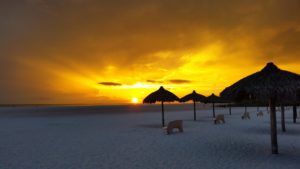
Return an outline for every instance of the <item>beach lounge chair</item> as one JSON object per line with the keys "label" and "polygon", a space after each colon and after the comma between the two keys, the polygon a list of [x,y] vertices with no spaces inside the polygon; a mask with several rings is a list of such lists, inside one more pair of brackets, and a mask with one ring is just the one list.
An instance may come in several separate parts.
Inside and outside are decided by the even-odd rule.
{"label": "beach lounge chair", "polygon": [[217,115],[214,119],[214,124],[219,124],[222,123],[220,122],[225,123],[224,115],[222,114]]}
{"label": "beach lounge chair", "polygon": [[173,133],[173,129],[176,128],[180,131],[178,132],[183,132],[183,121],[181,120],[173,120],[175,121],[170,121],[166,127],[164,127],[164,130],[166,130],[166,134],[171,134]]}
{"label": "beach lounge chair", "polygon": [[262,117],[263,116],[263,112],[261,111],[260,110],[257,114],[257,117]]}
{"label": "beach lounge chair", "polygon": [[245,119],[250,119],[250,115],[249,112],[244,112],[242,116],[240,117],[244,120]]}

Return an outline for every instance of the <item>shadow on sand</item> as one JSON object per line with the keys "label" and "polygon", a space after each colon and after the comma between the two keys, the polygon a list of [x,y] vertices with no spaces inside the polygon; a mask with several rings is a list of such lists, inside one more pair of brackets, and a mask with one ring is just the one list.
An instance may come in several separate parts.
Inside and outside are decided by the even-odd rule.
{"label": "shadow on sand", "polygon": [[[264,127],[264,128],[257,126],[259,127],[253,127],[245,129],[243,129],[243,133],[244,132],[251,134],[252,134],[269,135],[270,133],[270,128],[268,127]],[[280,135],[291,135],[300,136],[300,130],[292,129],[291,129],[287,127],[286,132],[282,132],[280,126],[276,126],[278,127],[277,130],[277,134]]]}
{"label": "shadow on sand", "polygon": [[138,127],[145,128],[157,128],[155,129],[159,128],[162,128],[161,124],[141,124],[139,125],[138,126]]}

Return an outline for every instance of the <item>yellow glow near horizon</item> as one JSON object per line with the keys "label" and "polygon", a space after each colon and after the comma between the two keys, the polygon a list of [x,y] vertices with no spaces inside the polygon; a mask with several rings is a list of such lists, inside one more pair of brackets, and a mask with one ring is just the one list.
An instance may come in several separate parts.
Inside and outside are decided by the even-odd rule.
{"label": "yellow glow near horizon", "polygon": [[126,89],[143,88],[150,88],[154,86],[158,86],[156,85],[152,85],[144,83],[138,82],[132,85],[124,85],[120,87]]}
{"label": "yellow glow near horizon", "polygon": [[131,102],[134,104],[137,104],[139,102],[138,98],[134,98],[136,97],[132,98]]}
{"label": "yellow glow near horizon", "polygon": [[[191,53],[182,57],[183,63],[178,67],[166,71],[148,71],[141,68],[126,72],[118,72],[118,67],[109,66],[117,71],[105,72],[105,76],[99,76],[102,74],[96,72],[92,69],[76,63],[76,73],[74,70],[45,63],[39,63],[31,62],[38,70],[52,78],[48,81],[47,85],[43,86],[43,89],[49,91],[48,95],[56,98],[47,102],[49,103],[94,104],[128,104],[132,103],[136,104],[150,93],[158,90],[160,86],[164,86],[168,90],[181,97],[195,90],[199,93],[209,96],[212,92],[218,95],[220,91],[237,80],[245,76],[260,70],[264,65],[250,67],[246,70],[240,71],[235,67],[224,67],[224,65],[214,63],[215,57],[221,55],[222,51],[222,44],[212,44],[200,52]],[[298,71],[297,65],[278,65],[284,69]],[[181,79],[190,80],[186,83],[174,83],[169,79]],[[121,85],[106,85],[98,84],[101,82],[115,82]],[[48,65],[45,67],[38,67],[35,65]],[[132,73],[136,74],[136,76],[127,76]],[[54,69],[46,69],[54,67]]]}

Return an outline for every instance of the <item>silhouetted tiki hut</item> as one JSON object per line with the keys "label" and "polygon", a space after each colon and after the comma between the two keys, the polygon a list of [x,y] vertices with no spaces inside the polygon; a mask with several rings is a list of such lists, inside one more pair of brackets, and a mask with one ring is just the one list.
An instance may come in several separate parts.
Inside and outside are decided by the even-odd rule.
{"label": "silhouetted tiki hut", "polygon": [[272,63],[268,63],[262,70],[244,78],[239,81],[235,83],[231,86],[226,88],[225,90],[221,92],[221,96],[225,98],[231,99],[237,102],[244,99],[250,99],[264,103],[269,102],[270,110],[270,118],[271,138],[272,154],[278,154],[277,132],[276,119],[276,103],[282,103],[287,100],[290,102],[296,102],[299,98],[298,94],[300,85],[300,76],[297,74],[282,70]]}
{"label": "silhouetted tiki hut", "polygon": [[192,93],[185,96],[180,99],[180,102],[186,102],[191,100],[193,101],[194,111],[194,121],[196,121],[196,102],[204,102],[205,100],[205,96],[200,94],[196,93],[195,89]]}
{"label": "silhouetted tiki hut", "polygon": [[164,111],[164,102],[168,102],[179,101],[179,98],[174,94],[167,90],[166,90],[161,86],[158,90],[148,95],[143,101],[143,103],[150,103],[161,102],[162,110],[162,124],[163,128],[165,126]]}
{"label": "silhouetted tiki hut", "polygon": [[217,96],[213,93],[209,96],[207,98],[206,96],[205,103],[212,103],[213,109],[213,118],[215,118],[215,103],[224,103],[224,100],[221,98]]}

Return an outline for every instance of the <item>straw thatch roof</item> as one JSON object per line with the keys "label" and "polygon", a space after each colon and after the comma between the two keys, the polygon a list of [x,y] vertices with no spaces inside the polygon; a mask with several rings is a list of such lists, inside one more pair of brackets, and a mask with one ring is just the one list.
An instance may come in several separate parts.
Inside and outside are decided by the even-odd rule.
{"label": "straw thatch roof", "polygon": [[206,97],[203,95],[199,94],[194,90],[192,93],[185,96],[180,99],[180,102],[186,102],[191,100],[197,102],[204,102]]}
{"label": "straw thatch roof", "polygon": [[210,96],[206,97],[205,102],[206,103],[225,103],[226,102],[223,98],[216,96],[213,92]]}
{"label": "straw thatch roof", "polygon": [[179,101],[180,99],[174,94],[167,90],[166,90],[161,86],[158,90],[148,95],[143,101],[143,103],[154,103],[158,101],[159,102],[168,102]]}
{"label": "straw thatch roof", "polygon": [[282,70],[272,63],[268,63],[262,70],[244,78],[237,82],[232,85],[221,92],[221,96],[227,99],[234,100],[232,101],[253,100],[263,102],[267,102],[271,97],[275,97],[277,101],[284,102],[288,101],[293,103],[299,99],[300,79],[299,75],[288,71]]}

